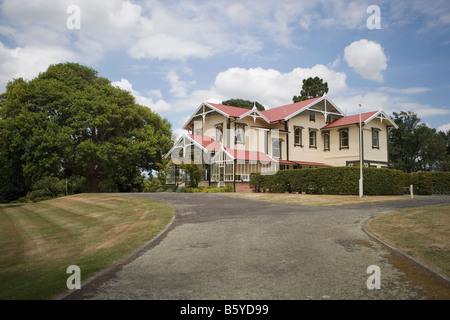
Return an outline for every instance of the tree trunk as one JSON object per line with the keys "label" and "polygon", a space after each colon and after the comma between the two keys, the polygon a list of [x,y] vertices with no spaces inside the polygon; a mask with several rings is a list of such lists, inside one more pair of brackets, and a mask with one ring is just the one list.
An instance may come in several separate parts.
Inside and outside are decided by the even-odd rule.
{"label": "tree trunk", "polygon": [[99,179],[96,177],[86,177],[86,192],[90,193],[94,193],[98,192]]}

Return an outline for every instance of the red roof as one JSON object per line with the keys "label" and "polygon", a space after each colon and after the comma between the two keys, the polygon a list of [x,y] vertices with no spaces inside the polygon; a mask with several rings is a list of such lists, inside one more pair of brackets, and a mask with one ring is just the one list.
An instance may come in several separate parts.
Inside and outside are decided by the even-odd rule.
{"label": "red roof", "polygon": [[235,159],[240,160],[254,161],[267,162],[271,162],[274,160],[273,159],[263,152],[251,151],[246,150],[226,149],[227,152],[232,155]]}
{"label": "red roof", "polygon": [[[299,102],[262,111],[261,112],[270,122],[274,122],[285,119],[288,116],[303,109],[315,101],[323,97],[315,98]],[[208,104],[219,110],[232,117],[239,117],[249,111],[249,109],[218,104],[208,102]]]}
{"label": "red roof", "polygon": [[245,113],[249,111],[249,109],[236,107],[218,104],[210,103],[208,101],[208,104],[223,112],[232,117],[239,117]]}
{"label": "red roof", "polygon": [[284,119],[290,115],[304,108],[322,97],[318,97],[316,98],[315,98],[287,105],[274,108],[263,111],[262,110],[262,114],[272,122],[278,121]]}
{"label": "red roof", "polygon": [[[345,126],[359,123],[359,114],[355,115],[349,116],[343,117],[329,124],[322,128],[323,129],[327,129],[337,127]],[[370,112],[361,114],[361,122],[364,122],[371,117],[377,113],[379,111],[373,111],[375,112]]]}

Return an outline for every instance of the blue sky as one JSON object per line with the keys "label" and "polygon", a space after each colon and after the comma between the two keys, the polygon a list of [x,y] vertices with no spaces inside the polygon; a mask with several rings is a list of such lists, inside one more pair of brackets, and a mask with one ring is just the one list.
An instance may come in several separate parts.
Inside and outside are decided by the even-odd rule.
{"label": "blue sky", "polygon": [[[10,79],[21,77],[31,79],[47,69],[50,64],[69,61],[76,62],[92,67],[114,84],[131,92],[140,104],[147,106],[170,121],[175,132],[180,133],[182,125],[203,101],[218,102],[231,98],[241,98],[261,102],[267,109],[291,103],[293,95],[298,95],[304,78],[318,76],[327,81],[330,89],[328,96],[347,114],[358,113],[358,104],[362,104],[364,112],[382,108],[388,113],[411,110],[417,113],[424,123],[440,130],[450,130],[450,1],[417,1],[411,0],[371,1],[299,1],[203,1],[45,0],[2,0],[0,4],[0,93]],[[367,20],[374,18],[374,12],[366,9],[375,4],[380,10],[380,29],[368,29]]]}

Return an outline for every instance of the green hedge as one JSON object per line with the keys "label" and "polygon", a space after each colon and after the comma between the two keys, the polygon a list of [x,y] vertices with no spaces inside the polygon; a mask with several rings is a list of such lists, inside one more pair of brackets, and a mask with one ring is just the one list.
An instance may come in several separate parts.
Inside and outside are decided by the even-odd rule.
{"label": "green hedge", "polygon": [[[257,192],[286,193],[335,194],[333,195],[355,195],[359,194],[359,183],[360,169],[357,167],[329,167],[325,168],[300,169],[288,170],[283,170],[271,175],[266,175],[258,173],[251,174],[250,185]],[[372,168],[363,168],[364,184],[364,195],[400,195],[404,193],[405,177],[403,172],[397,170]]]}
{"label": "green hedge", "polygon": [[416,172],[407,174],[406,181],[406,186],[413,185],[416,193],[420,195],[443,194],[450,194],[450,172]]}
{"label": "green hedge", "polygon": [[194,188],[188,187],[187,186],[184,190],[185,193],[208,193],[227,192],[233,192],[233,187],[229,185],[227,185],[223,187],[213,187],[207,186]]}

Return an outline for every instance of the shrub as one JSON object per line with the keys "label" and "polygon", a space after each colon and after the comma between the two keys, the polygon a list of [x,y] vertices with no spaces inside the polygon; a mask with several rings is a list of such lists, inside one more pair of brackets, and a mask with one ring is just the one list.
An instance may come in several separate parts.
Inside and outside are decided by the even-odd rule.
{"label": "shrub", "polygon": [[[359,194],[359,175],[360,169],[357,167],[329,167],[325,168],[299,169],[280,171],[273,175],[264,175],[257,173],[250,175],[250,186],[257,192],[272,192],[281,193],[285,192],[319,194],[354,195]],[[388,169],[363,168],[364,182],[364,195],[394,195],[403,194],[404,179],[404,175],[401,171]]]}
{"label": "shrub", "polygon": [[450,172],[416,172],[407,174],[407,179],[408,185],[411,184],[415,187],[416,192],[421,195],[442,194],[446,194],[450,193]]}
{"label": "shrub", "polygon": [[25,199],[33,201],[40,201],[45,200],[63,195],[65,194],[65,182],[56,177],[45,177],[33,184],[32,190],[26,197]]}
{"label": "shrub", "polygon": [[185,188],[184,192],[189,193],[208,193],[227,192],[233,192],[233,187],[229,185],[227,185],[223,187],[199,187],[195,188],[187,187]]}
{"label": "shrub", "polygon": [[188,186],[192,188],[196,188],[201,180],[204,170],[200,169],[199,165],[198,165],[194,163],[190,164],[182,164],[181,167],[185,172],[188,177]]}

